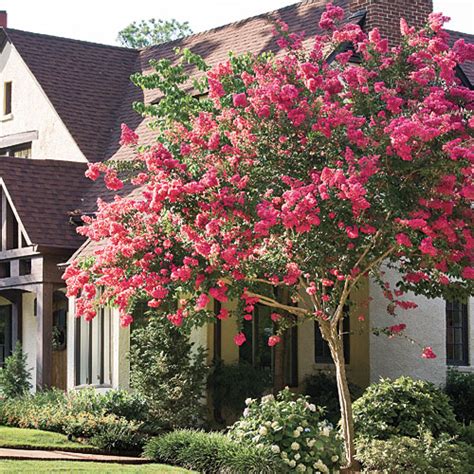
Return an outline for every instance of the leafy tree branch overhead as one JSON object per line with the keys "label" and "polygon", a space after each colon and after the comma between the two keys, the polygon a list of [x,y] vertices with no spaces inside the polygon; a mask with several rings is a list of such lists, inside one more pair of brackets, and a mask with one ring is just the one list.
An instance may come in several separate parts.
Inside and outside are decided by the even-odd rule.
{"label": "leafy tree branch overhead", "polygon": [[[383,287],[390,311],[417,306],[402,297],[409,290],[430,297],[471,295],[474,272],[472,265],[472,173],[474,122],[472,114],[474,95],[455,77],[455,65],[474,57],[473,47],[459,40],[451,50],[442,27],[445,17],[433,13],[426,28],[418,32],[401,21],[402,43],[391,49],[376,29],[366,34],[357,25],[336,26],[343,17],[342,9],[329,5],[319,24],[327,32],[307,43],[281,22],[275,27],[282,53],[233,57],[209,70],[200,58],[187,51],[177,66],[166,60],[155,62],[156,74],[133,78],[142,87],[160,89],[164,96],[158,104],[136,107],[143,112],[155,116],[156,144],[141,146],[137,135],[124,124],[122,142],[137,149],[133,161],[90,165],[87,175],[96,180],[103,172],[106,186],[119,191],[126,180],[143,189],[138,198],[118,197],[110,203],[100,202],[96,218],[85,217],[80,233],[104,244],[92,259],[74,262],[65,273],[69,296],[76,296],[77,315],[92,319],[99,305],[112,301],[119,309],[123,325],[132,323],[131,311],[138,301],[146,300],[149,308],[176,308],[162,315],[184,330],[213,318],[228,318],[231,312],[224,308],[217,316],[207,310],[210,299],[239,301],[234,314],[240,321],[251,318],[255,303],[272,306],[278,329],[268,342],[277,345],[281,332],[296,322],[309,319],[317,320],[335,361],[347,462],[352,465],[354,455],[352,414],[342,346],[342,322],[345,307],[363,279],[370,276]],[[181,86],[188,81],[184,62],[191,62],[204,72],[201,80],[193,84],[198,91],[209,90],[206,98],[186,93]],[[387,263],[400,277],[396,288],[385,283],[382,265]],[[290,295],[287,301],[277,298],[281,288]],[[243,332],[235,335],[236,344],[245,344]],[[435,356],[429,347],[422,352],[427,359]],[[327,60],[330,51],[338,51],[333,62]]]}
{"label": "leafy tree branch overhead", "polygon": [[164,43],[190,35],[192,32],[188,22],[180,22],[175,19],[167,20],[157,19],[150,19],[132,23],[118,33],[117,41],[123,46],[137,49]]}

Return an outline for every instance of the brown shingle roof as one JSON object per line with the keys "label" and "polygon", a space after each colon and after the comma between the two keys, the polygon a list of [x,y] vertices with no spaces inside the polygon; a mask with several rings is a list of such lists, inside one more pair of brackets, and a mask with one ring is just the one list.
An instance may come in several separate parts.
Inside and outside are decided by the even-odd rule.
{"label": "brown shingle roof", "polygon": [[124,98],[124,94],[130,75],[133,71],[138,51],[130,49],[104,45],[28,32],[8,28],[4,31],[36,78],[81,150],[89,161],[99,161],[104,159],[112,130],[117,126],[116,117]]}
{"label": "brown shingle roof", "polygon": [[86,165],[82,163],[52,160],[39,160],[11,157],[0,157],[0,177],[4,182],[27,233],[33,243],[41,246],[68,249],[74,249],[80,246],[84,239],[76,233],[76,227],[69,223],[68,213],[72,210],[82,208],[82,197],[91,182],[84,175]]}

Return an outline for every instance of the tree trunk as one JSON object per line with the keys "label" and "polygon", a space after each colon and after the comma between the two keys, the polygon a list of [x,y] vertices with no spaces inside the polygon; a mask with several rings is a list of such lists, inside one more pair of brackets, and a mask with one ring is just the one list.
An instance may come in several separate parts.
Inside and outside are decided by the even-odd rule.
{"label": "tree trunk", "polygon": [[342,335],[339,335],[337,327],[331,327],[328,323],[322,327],[323,337],[327,340],[335,366],[338,392],[341,415],[341,420],[344,442],[346,460],[345,472],[357,472],[360,466],[354,457],[355,453],[354,440],[354,428],[351,397],[349,390],[346,372],[343,348]]}

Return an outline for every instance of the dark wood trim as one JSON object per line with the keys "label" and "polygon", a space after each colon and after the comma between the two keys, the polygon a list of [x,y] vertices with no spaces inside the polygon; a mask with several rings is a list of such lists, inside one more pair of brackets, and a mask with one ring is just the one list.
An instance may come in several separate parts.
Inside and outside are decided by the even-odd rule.
{"label": "dark wood trim", "polygon": [[39,255],[36,246],[29,246],[21,248],[0,251],[0,260],[10,260],[22,257],[27,257],[32,256]]}

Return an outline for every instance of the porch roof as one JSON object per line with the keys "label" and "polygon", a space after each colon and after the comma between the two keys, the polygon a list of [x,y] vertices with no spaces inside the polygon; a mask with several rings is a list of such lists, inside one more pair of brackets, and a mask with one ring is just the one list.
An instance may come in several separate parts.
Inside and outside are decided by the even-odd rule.
{"label": "porch roof", "polygon": [[69,222],[69,215],[72,210],[82,208],[83,195],[90,185],[90,181],[84,175],[86,164],[67,161],[30,159],[13,157],[0,157],[0,177],[3,181],[21,221],[29,237],[33,243],[41,246],[68,249],[77,249],[85,239],[76,233],[76,227]]}

